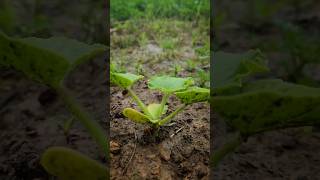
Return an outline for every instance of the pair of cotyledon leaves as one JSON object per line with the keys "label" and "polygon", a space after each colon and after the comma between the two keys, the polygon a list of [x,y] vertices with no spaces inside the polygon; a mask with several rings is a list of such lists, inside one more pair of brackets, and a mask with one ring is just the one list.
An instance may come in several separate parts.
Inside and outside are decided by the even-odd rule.
{"label": "pair of cotyledon leaves", "polygon": [[[205,101],[209,101],[210,93],[209,89],[194,86],[194,80],[190,77],[184,78],[165,76],[153,76],[148,82],[148,88],[154,90],[158,90],[164,93],[169,94],[175,94],[183,103],[188,104]],[[119,86],[123,88],[131,88],[131,86],[139,80],[143,78],[143,76],[129,73],[121,73],[111,72],[111,81]]]}

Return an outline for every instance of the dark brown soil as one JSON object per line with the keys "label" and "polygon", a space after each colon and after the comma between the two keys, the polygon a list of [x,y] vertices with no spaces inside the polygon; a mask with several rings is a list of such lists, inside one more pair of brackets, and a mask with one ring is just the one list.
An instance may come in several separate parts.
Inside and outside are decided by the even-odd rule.
{"label": "dark brown soil", "polygon": [[[110,126],[111,152],[111,175],[112,179],[121,179],[125,180],[130,179],[159,179],[163,180],[194,179],[209,179],[209,144],[210,136],[209,125],[210,121],[209,116],[209,108],[208,104],[202,103],[196,104],[189,107],[183,112],[175,117],[168,126],[161,127],[158,139],[150,134],[148,125],[137,124],[129,120],[122,115],[122,110],[126,107],[138,108],[126,93],[117,87],[111,87],[111,122]],[[145,103],[149,103],[161,101],[161,95],[157,92],[148,90],[145,81],[142,81],[133,88]],[[180,104],[178,100],[172,97],[169,102],[169,113]]]}
{"label": "dark brown soil", "polygon": [[[320,134],[318,130],[310,127],[299,128],[287,129],[279,131],[268,132],[250,137],[249,137],[247,141],[240,145],[235,152],[230,154],[222,160],[218,167],[214,169],[213,175],[212,179],[223,180],[253,180],[257,179],[266,180],[316,180],[320,178],[320,173],[319,169],[320,163]],[[215,139],[215,145],[219,147],[225,142],[229,134],[226,130],[225,123],[215,121],[215,136],[211,137]]]}
{"label": "dark brown soil", "polygon": [[[72,127],[68,136],[65,136],[62,127],[63,123],[72,117],[56,94],[47,87],[34,82],[24,77],[21,73],[8,69],[0,69],[0,80],[0,155],[0,179],[7,180],[53,179],[46,173],[39,163],[40,156],[48,147],[57,146],[62,146],[71,148],[79,151],[103,163],[106,163],[104,157],[94,141],[89,136],[89,135],[80,123],[76,121]],[[105,62],[104,58],[99,58],[91,62],[81,65],[66,81],[67,85],[87,111],[107,130],[106,109],[106,93],[107,84]]]}

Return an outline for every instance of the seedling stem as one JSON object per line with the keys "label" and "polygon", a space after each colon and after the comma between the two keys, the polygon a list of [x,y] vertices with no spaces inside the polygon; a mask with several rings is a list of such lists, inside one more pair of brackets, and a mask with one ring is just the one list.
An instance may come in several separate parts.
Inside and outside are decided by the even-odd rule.
{"label": "seedling stem", "polygon": [[132,89],[131,91],[131,88],[127,88],[128,91],[131,97],[136,101],[138,105],[141,109],[147,116],[152,117],[151,113],[149,112],[146,106],[135,93]]}
{"label": "seedling stem", "polygon": [[183,104],[173,112],[166,117],[162,120],[159,122],[159,124],[160,126],[165,124],[167,123],[172,119],[180,112],[188,105],[185,104]]}
{"label": "seedling stem", "polygon": [[157,115],[155,118],[160,118],[163,112],[165,106],[167,102],[170,95],[169,93],[164,93],[163,97],[162,98],[161,104]]}
{"label": "seedling stem", "polygon": [[75,99],[68,90],[62,85],[55,85],[54,87],[57,92],[60,96],[61,98],[69,109],[72,114],[84,125],[91,135],[97,142],[100,146],[105,154],[105,155],[108,159],[109,150],[108,152],[108,145],[106,137],[107,137],[103,130],[98,123],[91,118],[87,112],[83,110],[83,108]]}

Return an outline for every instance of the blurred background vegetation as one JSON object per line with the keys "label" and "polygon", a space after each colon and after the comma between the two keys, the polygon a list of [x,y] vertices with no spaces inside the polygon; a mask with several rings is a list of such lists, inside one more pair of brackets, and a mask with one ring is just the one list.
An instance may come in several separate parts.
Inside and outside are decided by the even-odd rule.
{"label": "blurred background vegetation", "polygon": [[136,18],[176,18],[184,20],[193,20],[196,18],[205,17],[209,18],[210,14],[210,1],[206,0],[129,0],[131,1],[123,0],[111,0],[110,16],[112,21],[116,20],[121,21]]}
{"label": "blurred background vegetation", "polygon": [[107,14],[105,10],[105,1],[75,0],[70,0],[66,1],[62,0],[52,0],[48,1],[44,0],[26,0],[22,1],[18,0],[0,0],[0,30],[4,31],[7,34],[13,36],[25,37],[34,36],[44,38],[54,36],[65,36],[89,43],[95,42],[106,43],[106,24]]}
{"label": "blurred background vegetation", "polygon": [[279,1],[275,0],[236,0],[231,3],[227,1],[217,1],[215,4],[214,24],[213,28],[216,36],[214,42],[212,40],[214,51],[243,52],[249,49],[260,49],[269,59],[272,70],[272,76],[284,79],[291,82],[315,86],[320,86],[320,74],[318,73],[320,68],[320,33],[319,29],[320,21],[320,2],[316,0],[307,0],[303,1],[295,0],[283,0]]}

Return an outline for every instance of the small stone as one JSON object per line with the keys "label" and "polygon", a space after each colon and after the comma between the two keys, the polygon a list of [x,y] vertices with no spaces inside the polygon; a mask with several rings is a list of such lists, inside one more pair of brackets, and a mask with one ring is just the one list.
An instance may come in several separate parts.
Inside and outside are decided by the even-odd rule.
{"label": "small stone", "polygon": [[195,169],[197,173],[198,178],[202,178],[208,175],[208,167],[202,164],[201,164],[197,166],[196,165]]}
{"label": "small stone", "polygon": [[160,173],[160,165],[154,162],[155,163],[151,163],[151,174],[154,175],[158,176]]}
{"label": "small stone", "polygon": [[184,157],[189,158],[191,155],[194,149],[194,147],[192,146],[185,146],[185,147],[181,149],[181,153]]}
{"label": "small stone", "polygon": [[148,44],[146,47],[147,51],[151,53],[152,54],[160,54],[163,50],[159,47],[156,45],[152,44]]}
{"label": "small stone", "polygon": [[121,148],[120,144],[114,141],[110,141],[110,152],[114,154],[116,154],[120,152]]}
{"label": "small stone", "polygon": [[170,148],[166,144],[162,143],[159,147],[160,157],[165,160],[167,161],[170,160],[171,152]]}
{"label": "small stone", "polygon": [[156,154],[150,154],[152,155],[147,155],[148,160],[149,159],[153,159],[152,160],[156,158]]}

